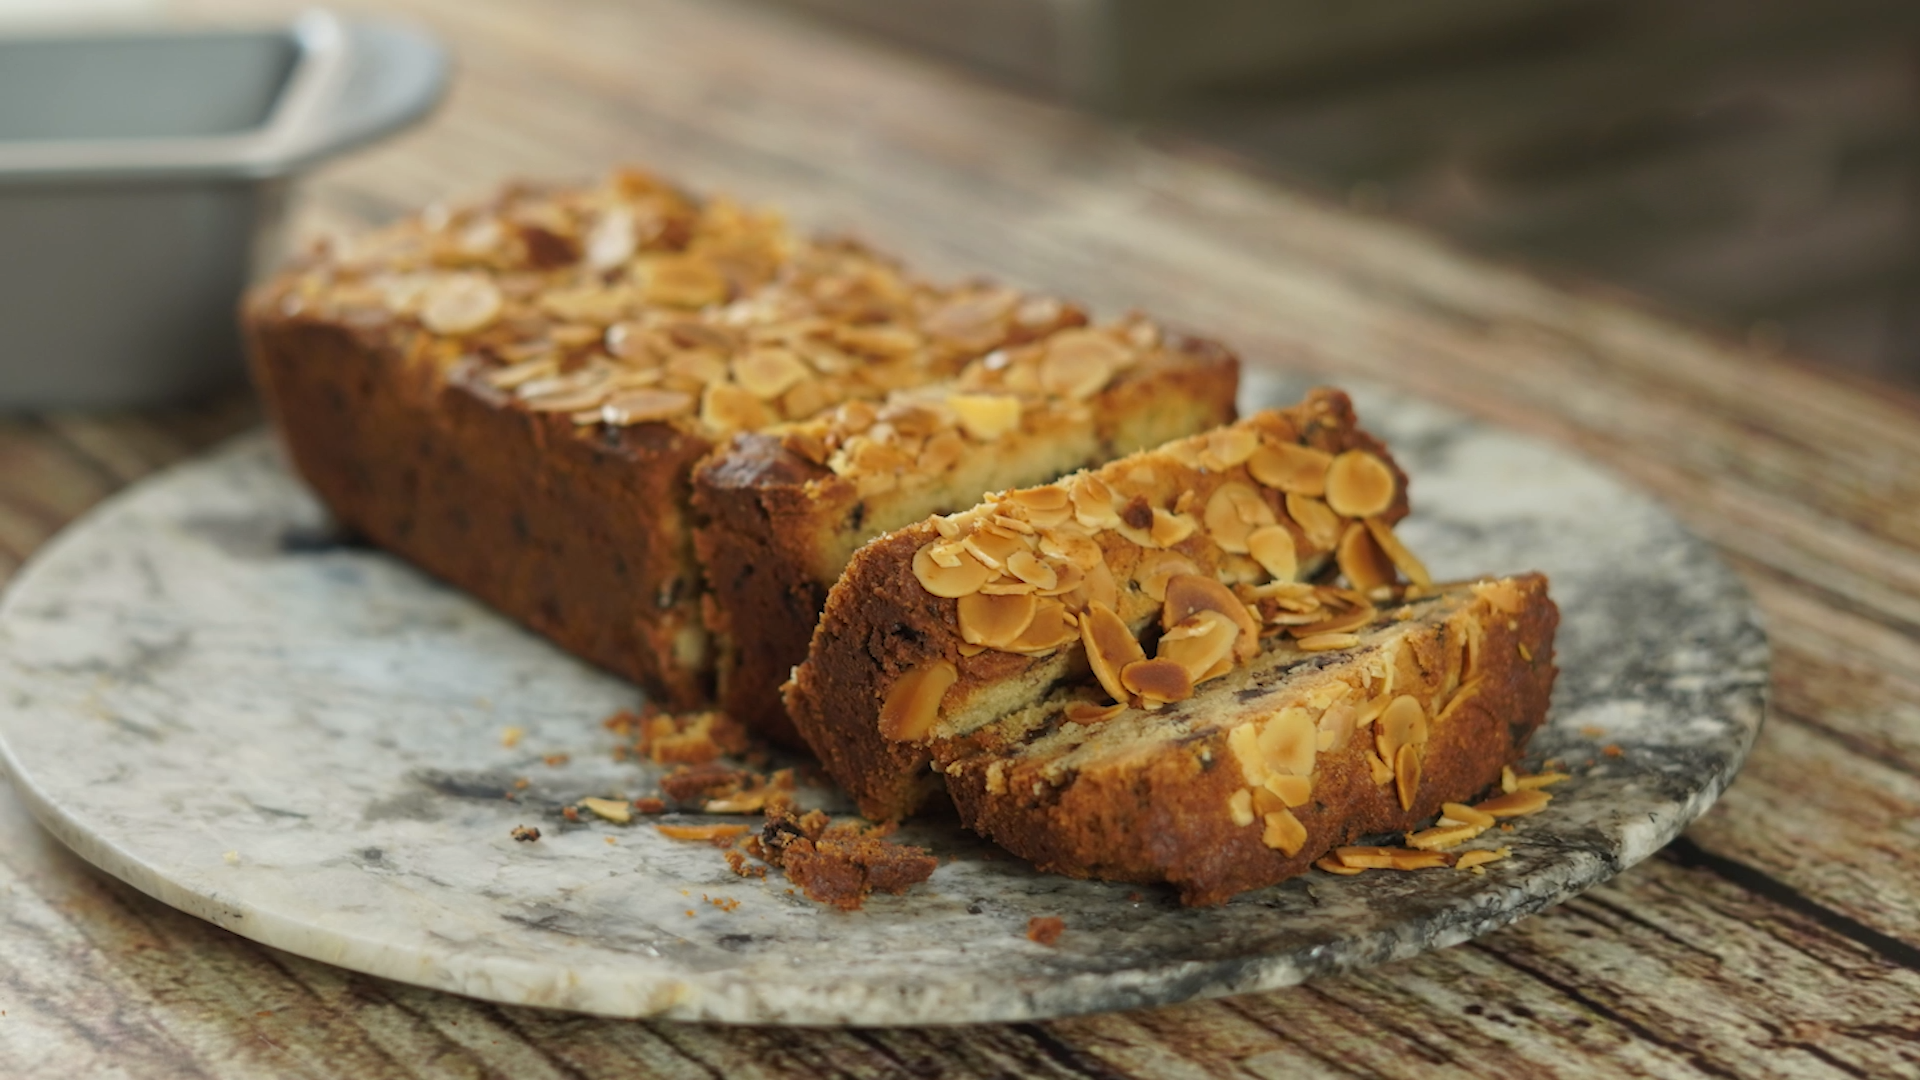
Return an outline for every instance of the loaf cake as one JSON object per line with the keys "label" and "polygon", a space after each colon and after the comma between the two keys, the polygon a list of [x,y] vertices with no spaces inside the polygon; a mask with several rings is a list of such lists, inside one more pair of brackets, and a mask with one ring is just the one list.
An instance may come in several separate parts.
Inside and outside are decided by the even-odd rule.
{"label": "loaf cake", "polygon": [[897,391],[883,402],[852,401],[811,420],[739,435],[695,469],[696,548],[710,586],[707,622],[716,645],[719,707],[736,719],[786,742],[798,742],[778,690],[805,656],[825,598],[856,549],[871,538],[929,517],[971,507],[988,491],[1032,485],[1232,420],[1238,365],[1228,352],[1209,342],[1166,335],[1145,319],[1131,318],[1110,326],[1062,330],[1029,345],[1004,348],[968,364],[955,380]]}
{"label": "loaf cake", "polygon": [[[932,741],[932,756],[964,823],[1042,870],[1080,877],[1175,885],[1186,904],[1212,904],[1301,873],[1325,853],[1369,834],[1411,829],[1450,802],[1468,800],[1496,782],[1544,717],[1555,672],[1552,645],[1558,615],[1539,574],[1433,588],[1378,589],[1378,604],[1344,588],[1274,585],[1245,589],[1268,632],[1256,656],[1194,689],[1190,696],[1153,709],[1113,702],[1100,685],[1069,685],[968,734]],[[1337,642],[1275,633],[1274,616],[1293,628],[1301,614],[1347,625]],[[1157,652],[1165,656],[1174,631],[1163,628]]]}
{"label": "loaf cake", "polygon": [[[831,591],[806,657],[785,690],[791,717],[828,770],[870,817],[887,821],[912,812],[940,783],[929,767],[933,743],[963,737],[1041,700],[1060,683],[1092,675],[1119,700],[1145,695],[1168,701],[1180,687],[1163,681],[1175,664],[1163,657],[1128,668],[1159,635],[1154,628],[1166,603],[1207,606],[1169,647],[1185,657],[1203,656],[1198,675],[1215,676],[1254,655],[1260,638],[1247,607],[1231,590],[1305,581],[1337,568],[1361,596],[1396,582],[1398,570],[1423,583],[1425,572],[1394,536],[1393,525],[1406,514],[1406,479],[1381,444],[1358,428],[1348,396],[1323,388],[1290,409],[1266,411],[1206,434],[1181,439],[1048,484],[998,493],[976,508],[899,529],[861,548]],[[1292,619],[1305,641],[1343,632],[1351,617]]]}
{"label": "loaf cake", "polygon": [[718,198],[700,201],[642,172],[625,171],[592,188],[513,187],[480,204],[432,210],[352,242],[321,248],[250,294],[243,313],[256,380],[297,469],[345,526],[515,617],[577,655],[636,680],[664,707],[691,708],[711,699],[713,655],[701,615],[702,573],[694,552],[690,478],[696,462],[735,433],[769,430],[913,387],[952,381],[974,359],[1086,323],[1076,307],[979,283],[936,288],[855,243],[798,239],[774,216]]}

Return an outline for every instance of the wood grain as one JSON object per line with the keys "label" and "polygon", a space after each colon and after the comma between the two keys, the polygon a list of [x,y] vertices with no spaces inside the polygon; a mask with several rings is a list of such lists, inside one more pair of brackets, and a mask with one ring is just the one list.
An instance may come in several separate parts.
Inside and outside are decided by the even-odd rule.
{"label": "wood grain", "polygon": [[[513,174],[589,174],[625,158],[651,162],[692,182],[777,199],[809,226],[855,229],[926,265],[1048,286],[1111,310],[1133,304],[1231,340],[1255,360],[1396,386],[1575,447],[1662,497],[1747,576],[1776,642],[1775,708],[1744,777],[1669,851],[1585,896],[1467,946],[1282,992],[1133,1013],[986,1028],[810,1031],[617,1022],[498,1007],[354,975],[251,944],[164,907],[90,870],[32,825],[11,796],[0,792],[0,1077],[749,1077],[1920,1076],[1920,603],[1920,403],[1762,357],[1621,298],[1472,259],[1394,223],[1357,217],[1221,166],[1202,149],[1102,126],[766,9],[700,0],[589,0],[537,6],[505,0],[409,0],[390,5],[434,26],[459,48],[463,76],[446,110],[423,131],[322,173],[307,190],[305,229],[344,228]],[[8,573],[61,525],[120,487],[252,422],[251,402],[240,395],[194,409],[131,415],[60,415],[0,420],[0,573]],[[195,0],[191,12],[211,18],[294,10],[273,0]]]}

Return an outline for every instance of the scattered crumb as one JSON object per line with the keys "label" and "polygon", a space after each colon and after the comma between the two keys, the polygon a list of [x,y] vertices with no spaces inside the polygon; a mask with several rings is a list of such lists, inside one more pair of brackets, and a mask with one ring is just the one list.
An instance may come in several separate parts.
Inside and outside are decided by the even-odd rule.
{"label": "scattered crumb", "polygon": [[567,821],[576,823],[581,821],[577,808],[573,806],[567,806],[562,808],[561,814]]}
{"label": "scattered crumb", "polygon": [[728,897],[711,897],[702,893],[702,899],[725,912],[732,912],[741,906],[741,901]]}
{"label": "scattered crumb", "polygon": [[555,767],[567,764],[571,759],[570,754],[562,752],[556,752],[544,756],[542,760],[546,765]]}
{"label": "scattered crumb", "polygon": [[1135,891],[1126,895],[1126,900],[1131,903],[1139,903],[1144,901],[1145,897],[1141,892]]}
{"label": "scattered crumb", "polygon": [[503,729],[500,738],[500,743],[503,748],[511,749],[517,746],[525,734],[525,728],[518,726],[510,726]]}
{"label": "scattered crumb", "polygon": [[530,786],[530,782],[525,776],[514,780],[512,787],[517,791],[524,790]]}
{"label": "scattered crumb", "polygon": [[616,837],[609,835],[603,837],[605,843],[611,846],[617,845],[618,841]]}
{"label": "scattered crumb", "polygon": [[272,1017],[274,1014],[273,1010],[263,1010],[255,1012],[255,1016],[258,1018]]}
{"label": "scattered crumb", "polygon": [[757,878],[764,879],[769,867],[764,863],[751,862],[739,848],[731,848],[724,852],[725,859],[731,871],[744,878]]}
{"label": "scattered crumb", "polygon": [[592,797],[587,797],[580,800],[580,804],[597,816],[611,823],[625,825],[632,821],[632,809],[625,799],[611,799]]}
{"label": "scattered crumb", "polygon": [[623,710],[605,719],[602,724],[606,729],[630,738],[633,742],[621,748],[616,757],[635,756],[644,757],[656,763],[705,764],[727,754],[742,755],[753,746],[745,728],[722,713],[713,711],[676,715],[665,712],[649,704],[637,711]]}
{"label": "scattered crumb", "polygon": [[240,854],[236,851],[225,851],[222,856],[223,860],[229,864],[238,864],[240,861]]}
{"label": "scattered crumb", "polygon": [[631,800],[633,809],[643,814],[660,814],[666,811],[666,803],[662,799],[650,797],[644,797]]}
{"label": "scattered crumb", "polygon": [[536,827],[521,825],[516,825],[511,832],[512,839],[522,842],[533,842],[541,839],[541,831]]}
{"label": "scattered crumb", "polygon": [[798,815],[784,800],[768,807],[762,832],[743,845],[748,853],[782,870],[809,899],[847,911],[858,910],[874,890],[898,895],[931,876],[938,862],[924,849],[887,840],[893,827],[834,822],[819,809]]}
{"label": "scattered crumb", "polygon": [[1585,725],[1578,729],[1582,735],[1591,738],[1598,738],[1606,734],[1606,728],[1594,725]]}
{"label": "scattered crumb", "polygon": [[1602,754],[1608,757],[1615,758],[1622,756],[1623,752],[1622,748],[1616,744],[1608,744],[1602,747]]}
{"label": "scattered crumb", "polygon": [[1035,916],[1029,920],[1026,935],[1029,939],[1044,946],[1054,946],[1065,930],[1065,923],[1061,918],[1049,916]]}
{"label": "scattered crumb", "polygon": [[691,918],[696,916],[696,912],[692,909],[688,909],[685,913],[687,917]]}

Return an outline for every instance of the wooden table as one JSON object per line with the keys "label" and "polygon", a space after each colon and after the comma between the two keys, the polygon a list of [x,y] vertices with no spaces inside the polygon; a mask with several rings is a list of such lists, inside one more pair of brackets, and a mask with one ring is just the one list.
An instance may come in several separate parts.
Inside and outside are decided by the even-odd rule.
{"label": "wooden table", "polygon": [[[1290,990],[1133,1013],[990,1028],[859,1031],[744,1029],[608,1021],[488,1005],[351,974],[246,942],[109,881],[58,847],[0,790],[0,1077],[403,1077],[1192,1076],[1883,1076],[1920,1074],[1920,402],[1769,360],[1589,288],[1571,290],[1457,254],[1410,230],[1325,207],[1232,170],[1194,147],[1163,146],[762,8],[705,0],[410,0],[394,5],[439,28],[459,49],[463,70],[448,107],[427,129],[317,176],[302,213],[307,229],[377,218],[512,174],[590,174],[624,158],[649,161],[696,184],[778,199],[809,226],[857,229],[926,266],[1046,285],[1112,310],[1131,303],[1234,342],[1250,359],[1386,383],[1577,448],[1659,495],[1744,573],[1767,616],[1775,650],[1774,710],[1744,775],[1712,812],[1665,853],[1576,900],[1468,945]],[[47,415],[0,422],[0,573],[97,499],[254,421],[253,406],[239,396],[194,409],[130,415]],[[195,0],[189,10],[215,16],[293,11],[278,0]]]}

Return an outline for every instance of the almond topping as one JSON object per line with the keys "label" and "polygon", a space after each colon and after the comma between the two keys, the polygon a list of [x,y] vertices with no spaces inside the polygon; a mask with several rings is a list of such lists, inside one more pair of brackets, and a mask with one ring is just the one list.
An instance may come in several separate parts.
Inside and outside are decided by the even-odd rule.
{"label": "almond topping", "polygon": [[1018,637],[1004,646],[1004,650],[1032,655],[1050,652],[1079,638],[1078,620],[1060,601],[1048,598],[1037,599],[1035,614],[1028,626]]}
{"label": "almond topping", "polygon": [[1281,809],[1264,815],[1263,844],[1277,850],[1290,857],[1298,853],[1308,840],[1306,829],[1289,810]]}
{"label": "almond topping", "polygon": [[1143,553],[1135,565],[1132,576],[1134,582],[1143,593],[1157,601],[1165,601],[1167,594],[1168,584],[1175,576],[1199,574],[1199,567],[1193,560],[1178,552],[1160,551],[1149,551]]}
{"label": "almond topping", "polygon": [[1249,554],[1276,580],[1290,581],[1298,575],[1297,551],[1293,534],[1282,525],[1272,524],[1254,530],[1246,536],[1246,547]]}
{"label": "almond topping", "polygon": [[1258,747],[1261,758],[1270,772],[1304,776],[1312,774],[1317,746],[1316,727],[1313,716],[1304,708],[1290,706],[1268,720],[1259,732]]}
{"label": "almond topping", "polygon": [[1091,529],[1111,528],[1120,521],[1118,512],[1113,504],[1114,498],[1112,490],[1096,476],[1088,474],[1078,477],[1073,483],[1070,494],[1074,506],[1076,520],[1084,527]]}
{"label": "almond topping", "polygon": [[962,429],[973,439],[983,442],[991,442],[1020,427],[1022,415],[1022,406],[1019,398],[1011,395],[977,394],[955,394],[948,398],[948,403],[953,409]]}
{"label": "almond topping", "polygon": [[1252,485],[1237,481],[1229,481],[1218,488],[1208,500],[1203,516],[1208,535],[1222,550],[1243,555],[1249,552],[1249,536],[1258,528],[1275,525],[1277,517]]}
{"label": "almond topping", "polygon": [[1335,856],[1329,855],[1316,860],[1314,865],[1321,870],[1341,876],[1354,876],[1364,872],[1364,868],[1346,865]]}
{"label": "almond topping", "polygon": [[1062,712],[1064,722],[1086,725],[1100,723],[1112,718],[1127,710],[1127,705],[1118,703],[1103,705],[1085,701],[1076,701],[1068,704]]}
{"label": "almond topping", "polygon": [[1238,725],[1228,733],[1228,746],[1241,766],[1242,772],[1248,784],[1256,786],[1262,785],[1268,776],[1268,769],[1259,748],[1259,729],[1255,723],[1249,722]]}
{"label": "almond topping", "polygon": [[1373,782],[1377,785],[1384,785],[1394,779],[1394,772],[1377,753],[1369,749],[1365,755]]}
{"label": "almond topping", "polygon": [[1357,521],[1349,524],[1340,540],[1335,553],[1337,565],[1352,589],[1362,593],[1370,593],[1379,587],[1393,585],[1396,581],[1395,564],[1386,557],[1374,540],[1373,535],[1365,525]]}
{"label": "almond topping", "polygon": [[1285,503],[1288,514],[1301,528],[1306,538],[1315,550],[1328,550],[1333,548],[1341,537],[1343,526],[1341,519],[1330,510],[1324,502],[1312,497],[1290,492],[1286,496]]}
{"label": "almond topping", "polygon": [[1544,791],[1523,789],[1489,799],[1476,804],[1473,808],[1496,818],[1525,816],[1537,813],[1546,808],[1552,797],[1549,793]]}
{"label": "almond topping", "polygon": [[1359,636],[1351,633],[1321,633],[1300,638],[1295,643],[1297,648],[1304,652],[1332,651],[1356,647],[1360,642]]}
{"label": "almond topping", "polygon": [[684,841],[713,841],[734,838],[745,834],[748,830],[748,826],[741,824],[680,825],[663,823],[655,825],[659,832],[672,839]]}
{"label": "almond topping", "polygon": [[923,546],[916,554],[912,563],[915,576],[925,590],[936,597],[957,598],[975,594],[995,573],[962,545],[946,541],[936,541]]}
{"label": "almond topping", "polygon": [[1394,772],[1400,802],[1404,810],[1412,810],[1420,786],[1422,759],[1419,745],[1410,743],[1400,746],[1394,760]]}
{"label": "almond topping", "polygon": [[1244,827],[1252,824],[1254,818],[1251,799],[1251,792],[1244,788],[1234,790],[1228,799],[1228,805],[1230,817],[1236,827]]}
{"label": "almond topping", "polygon": [[657,256],[646,259],[643,280],[643,294],[646,302],[663,306],[696,309],[726,301],[729,290],[727,280],[716,268],[699,259],[687,256]]}
{"label": "almond topping", "polygon": [[1364,518],[1384,512],[1392,505],[1395,493],[1395,478],[1388,466],[1373,454],[1363,450],[1348,450],[1334,459],[1325,476],[1325,495],[1328,506],[1341,517]]}
{"label": "almond topping", "polygon": [[1457,826],[1440,826],[1408,834],[1405,840],[1409,846],[1421,850],[1441,850],[1453,847],[1477,836],[1484,830],[1484,826],[1455,825]]}
{"label": "almond topping", "polygon": [[1408,581],[1422,588],[1432,587],[1432,579],[1426,567],[1399,539],[1391,526],[1383,518],[1373,516],[1365,519],[1365,524],[1379,548]]}
{"label": "almond topping", "polygon": [[1206,436],[1204,446],[1199,455],[1200,464],[1212,471],[1223,471],[1246,462],[1259,447],[1259,435],[1248,427],[1234,426],[1214,431]]}
{"label": "almond topping", "polygon": [[1249,473],[1263,485],[1283,492],[1317,497],[1324,493],[1327,474],[1333,461],[1332,455],[1317,449],[1291,444],[1263,443],[1246,461]]}
{"label": "almond topping", "polygon": [[630,804],[623,799],[619,800],[593,797],[580,799],[580,805],[605,820],[615,824],[629,824],[633,818]]}
{"label": "almond topping", "polygon": [[1193,693],[1193,682],[1180,664],[1169,658],[1133,661],[1120,670],[1120,680],[1123,687],[1138,698],[1144,707],[1149,708],[1190,698]]}
{"label": "almond topping", "polygon": [[1429,735],[1426,714],[1419,700],[1411,695],[1400,695],[1391,701],[1375,726],[1376,747],[1384,761],[1396,762],[1398,751],[1404,746],[1425,744]]}
{"label": "almond topping", "polygon": [[1311,798],[1312,782],[1309,776],[1275,774],[1268,776],[1263,787],[1277,795],[1287,807],[1297,807],[1305,804]]}
{"label": "almond topping", "polygon": [[917,741],[926,737],[937,720],[941,702],[958,677],[956,665],[944,660],[937,660],[900,676],[889,690],[879,715],[878,727],[882,736],[891,741]]}
{"label": "almond topping", "polygon": [[1058,583],[1058,572],[1030,551],[1020,550],[1010,554],[1005,564],[1005,571],[1043,591],[1053,589]]}
{"label": "almond topping", "polygon": [[796,354],[787,349],[775,347],[763,347],[748,351],[733,362],[732,373],[734,381],[743,389],[762,400],[768,400],[778,397],[802,381],[813,377],[812,372]]}
{"label": "almond topping", "polygon": [[1484,829],[1493,826],[1497,820],[1491,815],[1464,804],[1456,802],[1446,802],[1442,806],[1443,823],[1450,821],[1463,825],[1473,826]]}
{"label": "almond topping", "polygon": [[1130,696],[1121,679],[1121,671],[1130,664],[1146,659],[1144,652],[1123,620],[1106,604],[1095,602],[1090,604],[1079,625],[1090,666],[1099,682],[1115,701],[1128,701]]}
{"label": "almond topping", "polygon": [[1197,530],[1197,524],[1191,516],[1183,514],[1175,514],[1161,508],[1154,508],[1152,523],[1148,532],[1153,546],[1165,548],[1172,546],[1192,535]]}
{"label": "almond topping", "polygon": [[1216,611],[1232,620],[1242,634],[1236,643],[1236,655],[1243,660],[1258,652],[1259,624],[1241,601],[1224,585],[1215,579],[1197,574],[1179,574],[1168,579],[1162,611],[1162,627],[1172,627],[1184,621],[1195,612],[1205,610]]}
{"label": "almond topping", "polygon": [[690,414],[694,410],[695,400],[692,395],[678,391],[643,389],[618,394],[601,405],[602,422],[616,426],[666,420]]}
{"label": "almond topping", "polygon": [[1037,604],[1032,594],[1000,595],[975,594],[958,598],[957,621],[963,640],[992,648],[1004,648],[1020,636],[1034,620]]}
{"label": "almond topping", "polygon": [[1049,338],[1039,372],[1041,383],[1049,393],[1075,400],[1083,400],[1097,393],[1106,385],[1114,370],[1133,361],[1130,351],[1107,335],[1096,331],[1075,329],[1062,331]]}
{"label": "almond topping", "polygon": [[1515,776],[1517,790],[1534,790],[1548,786],[1570,778],[1570,774],[1559,772],[1549,772],[1540,774]]}
{"label": "almond topping", "polygon": [[1164,632],[1158,644],[1155,656],[1180,664],[1194,685],[1232,670],[1234,646],[1241,632],[1229,617],[1219,612],[1204,610],[1195,613]]}
{"label": "almond topping", "polygon": [[722,432],[753,430],[770,425],[775,419],[759,398],[738,387],[727,383],[715,383],[708,386],[703,396],[700,420],[709,427]]}
{"label": "almond topping", "polygon": [[471,333],[490,325],[500,314],[504,301],[499,288],[488,278],[475,274],[458,274],[439,278],[429,284],[422,295],[419,318],[423,327],[434,334],[455,335]]}
{"label": "almond topping", "polygon": [[1469,869],[1510,857],[1511,849],[1506,846],[1495,850],[1479,849],[1471,850],[1459,853],[1455,863],[1457,869]]}

